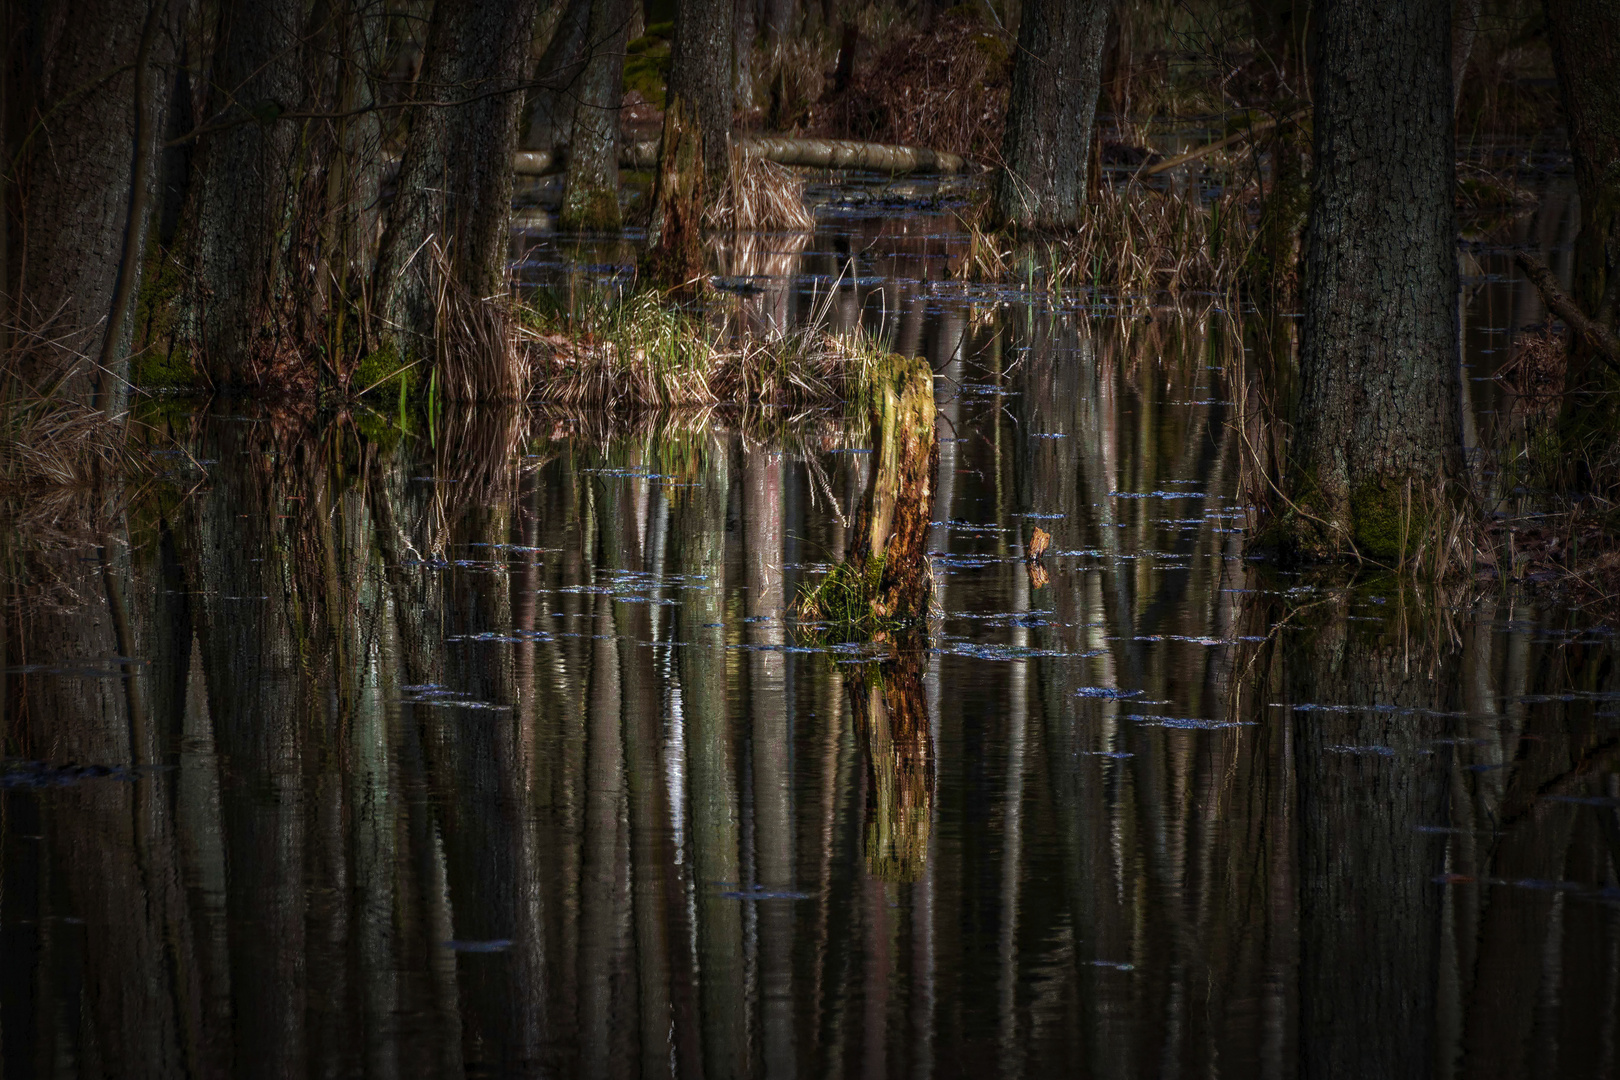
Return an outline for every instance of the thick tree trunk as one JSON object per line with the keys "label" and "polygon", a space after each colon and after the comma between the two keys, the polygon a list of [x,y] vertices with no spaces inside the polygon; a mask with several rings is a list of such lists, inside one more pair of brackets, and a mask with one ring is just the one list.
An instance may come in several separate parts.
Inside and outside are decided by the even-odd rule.
{"label": "thick tree trunk", "polygon": [[704,266],[701,229],[704,207],[728,180],[730,165],[729,149],[734,87],[727,67],[733,39],[734,0],[686,0],[678,7],[655,206],[651,260],[655,278],[672,286],[701,276]]}
{"label": "thick tree trunk", "polygon": [[535,69],[536,86],[529,95],[527,120],[521,141],[524,150],[553,151],[569,142],[573,125],[578,82],[583,72],[588,53],[591,0],[568,0],[558,25]]}
{"label": "thick tree trunk", "polygon": [[[1546,0],[1545,6],[1564,114],[1573,156],[1582,224],[1576,241],[1573,298],[1599,324],[1615,329],[1620,308],[1620,84],[1613,73],[1620,68],[1620,8],[1606,0]],[[1579,405],[1579,391],[1593,389],[1592,378],[1601,370],[1591,364],[1594,343],[1581,341],[1572,356],[1565,387],[1578,393],[1569,399],[1572,405]]]}
{"label": "thick tree trunk", "polygon": [[276,117],[305,103],[299,61],[305,6],[298,0],[251,0],[219,7],[212,87],[202,123],[228,125],[201,140],[198,150],[198,182],[188,225],[192,271],[189,335],[198,354],[196,359],[215,385],[226,387],[259,385],[284,345],[281,324],[287,284],[288,211],[294,188],[293,165],[299,146],[299,128]]}
{"label": "thick tree trunk", "polygon": [[[15,372],[35,392],[54,388],[58,400],[115,407],[121,402],[132,328],[127,302],[139,291],[139,259],[118,289],[125,250],[145,241],[144,214],[136,220],[133,236],[126,233],[131,205],[155,183],[157,137],[162,128],[164,34],[149,35],[142,51],[143,31],[168,8],[160,0],[103,0],[88,4],[7,5],[0,24],[6,35],[3,105],[3,229],[0,233],[0,323],[40,337],[24,345]],[[137,146],[137,112],[144,114],[145,148]],[[141,57],[147,60],[139,87],[134,72]],[[102,376],[97,365],[110,358],[114,369]],[[114,312],[115,297],[124,300],[123,311]],[[110,325],[117,339],[106,341]]]}
{"label": "thick tree trunk", "polygon": [[558,221],[563,229],[587,231],[616,231],[621,225],[618,166],[624,55],[631,15],[631,0],[593,0],[589,38],[591,52],[581,82],[573,129],[563,206]]}
{"label": "thick tree trunk", "polygon": [[1084,210],[1091,134],[1101,77],[1101,62],[1110,5],[1102,0],[1032,0],[1024,6],[1002,150],[1004,165],[995,182],[993,213],[1000,220],[1018,227],[1057,229],[1078,227]]}
{"label": "thick tree trunk", "polygon": [[1438,496],[1437,487],[1459,476],[1460,452],[1457,340],[1454,328],[1457,275],[1454,245],[1450,6],[1449,0],[1323,0],[1316,17],[1322,42],[1315,77],[1314,169],[1303,286],[1305,315],[1300,360],[1302,388],[1291,462],[1293,497],[1300,511],[1290,539],[1299,553],[1318,558],[1355,550],[1380,558],[1400,557],[1424,528],[1424,507]]}

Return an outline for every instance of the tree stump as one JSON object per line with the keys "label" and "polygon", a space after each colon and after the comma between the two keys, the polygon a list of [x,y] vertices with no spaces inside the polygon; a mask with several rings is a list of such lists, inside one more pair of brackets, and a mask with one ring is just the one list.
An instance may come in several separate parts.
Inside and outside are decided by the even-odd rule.
{"label": "tree stump", "polygon": [[845,559],[802,599],[799,616],[864,636],[881,637],[885,629],[926,620],[932,583],[925,544],[934,504],[934,480],[938,457],[932,370],[924,358],[889,355],[870,380],[871,466]]}

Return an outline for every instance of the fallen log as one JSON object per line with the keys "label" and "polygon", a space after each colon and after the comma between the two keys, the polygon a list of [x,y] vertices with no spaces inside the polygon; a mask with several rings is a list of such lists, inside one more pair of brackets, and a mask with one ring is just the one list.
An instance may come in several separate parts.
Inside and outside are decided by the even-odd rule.
{"label": "fallen log", "polygon": [[[960,156],[942,151],[857,141],[785,136],[741,136],[735,142],[739,149],[780,165],[828,169],[845,169],[891,173],[930,173],[957,174],[967,169],[967,162]],[[621,152],[621,167],[637,169],[656,169],[659,145],[655,139],[626,145]]]}

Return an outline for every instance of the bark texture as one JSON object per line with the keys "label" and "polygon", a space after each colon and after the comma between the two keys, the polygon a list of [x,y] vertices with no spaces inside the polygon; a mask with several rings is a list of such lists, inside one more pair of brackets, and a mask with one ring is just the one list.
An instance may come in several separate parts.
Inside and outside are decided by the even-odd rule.
{"label": "bark texture", "polygon": [[589,231],[617,231],[622,219],[619,198],[618,162],[624,57],[632,11],[630,0],[593,0],[589,35],[590,53],[581,81],[575,115],[563,205],[558,222],[565,229]]}
{"label": "bark texture", "polygon": [[655,277],[669,285],[698,278],[704,268],[701,230],[703,211],[711,196],[727,182],[730,166],[729,148],[733,105],[733,88],[729,64],[733,35],[734,0],[685,0],[677,10],[668,100],[660,156],[654,217],[652,257]]}
{"label": "bark texture", "polygon": [[1315,73],[1314,169],[1304,268],[1304,322],[1300,357],[1301,389],[1291,467],[1295,505],[1302,509],[1292,541],[1302,555],[1331,556],[1354,548],[1382,559],[1399,555],[1422,525],[1419,504],[1460,471],[1456,296],[1450,4],[1444,0],[1323,0],[1316,15],[1322,45]]}
{"label": "bark texture", "polygon": [[[1574,300],[1601,325],[1614,328],[1620,293],[1620,83],[1614,75],[1620,68],[1620,8],[1604,0],[1545,0],[1549,32],[1574,165],[1582,222],[1576,243],[1573,289]],[[1588,388],[1592,343],[1583,341],[1574,354],[1566,385],[1573,390]]]}
{"label": "bark texture", "polygon": [[203,124],[225,126],[202,139],[197,152],[198,177],[188,224],[191,262],[190,337],[202,367],[216,386],[257,386],[281,349],[281,323],[288,282],[289,217],[300,128],[277,118],[305,103],[300,77],[299,42],[305,11],[300,0],[250,0],[219,6],[212,85]]}
{"label": "bark texture", "polygon": [[398,335],[408,349],[421,349],[434,332],[433,246],[445,253],[454,285],[476,299],[502,291],[512,188],[511,160],[517,144],[517,126],[528,44],[538,0],[479,0],[467,3],[435,5],[396,195],[378,259],[376,289],[386,333]]}
{"label": "bark texture", "polygon": [[[164,79],[150,59],[140,88],[134,73],[143,33],[153,9],[147,0],[101,0],[85,4],[6,5],[0,24],[6,34],[3,103],[3,227],[0,231],[0,289],[6,325],[40,332],[42,341],[24,350],[15,374],[39,391],[55,385],[60,400],[92,404],[99,382],[121,386],[131,327],[127,318],[111,353],[121,359],[107,381],[96,377],[124,253],[133,177],[141,190],[155,184],[155,140],[162,127],[160,108]],[[137,105],[146,111],[147,154],[136,153]],[[143,174],[135,178],[137,159],[144,161]]]}
{"label": "bark texture", "polygon": [[526,126],[521,142],[525,150],[553,150],[568,143],[572,131],[578,82],[583,72],[588,53],[591,0],[568,0],[556,30],[536,66],[535,80],[538,85],[530,93]]}
{"label": "bark texture", "polygon": [[1002,221],[1020,227],[1061,229],[1079,226],[1085,206],[1088,161],[1110,5],[1102,0],[1032,0],[1023,10],[1002,150],[1004,165],[996,180],[993,213]]}

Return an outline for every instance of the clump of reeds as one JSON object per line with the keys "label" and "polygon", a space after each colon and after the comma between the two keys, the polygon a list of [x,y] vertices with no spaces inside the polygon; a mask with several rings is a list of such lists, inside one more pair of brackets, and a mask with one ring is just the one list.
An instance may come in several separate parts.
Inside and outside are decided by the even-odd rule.
{"label": "clump of reeds", "polygon": [[958,265],[958,275],[967,279],[1030,283],[1055,290],[1088,286],[1129,294],[1189,291],[1227,293],[1235,289],[1254,234],[1242,194],[1233,191],[1207,201],[1190,194],[1167,193],[1136,183],[1103,186],[1088,208],[1083,224],[1073,232],[1020,242],[986,231],[979,222],[968,220],[969,252]]}
{"label": "clump of reeds", "polygon": [[482,297],[472,295],[459,281],[446,251],[435,242],[428,245],[433,267],[435,312],[434,323],[434,360],[430,378],[430,395],[444,400],[470,402],[523,401],[532,382],[530,350],[523,348],[509,295]]}
{"label": "clump of reeds", "polygon": [[658,294],[642,293],[563,317],[533,313],[522,333],[536,377],[531,399],[563,406],[629,410],[649,408],[686,408],[748,403],[794,406],[836,403],[860,398],[868,370],[883,351],[863,333],[833,335],[818,317],[791,331],[775,327],[763,334],[738,332],[726,321],[710,321],[697,314],[668,306]]}
{"label": "clump of reeds", "polygon": [[731,149],[730,182],[718,195],[705,214],[705,224],[711,228],[739,232],[812,231],[816,220],[805,203],[805,183],[793,170],[765,159],[750,149],[734,144]]}
{"label": "clump of reeds", "polygon": [[0,487],[12,488],[84,486],[102,478],[128,475],[141,470],[145,461],[127,442],[124,424],[89,406],[11,393],[0,401]]}

